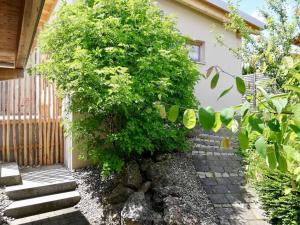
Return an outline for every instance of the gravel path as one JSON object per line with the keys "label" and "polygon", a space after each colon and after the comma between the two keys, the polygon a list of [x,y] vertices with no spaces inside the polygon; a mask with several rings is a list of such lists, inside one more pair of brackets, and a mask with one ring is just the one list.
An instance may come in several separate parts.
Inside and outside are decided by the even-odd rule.
{"label": "gravel path", "polygon": [[3,216],[3,212],[4,210],[11,202],[5,194],[5,190],[4,187],[0,186],[0,223],[1,225],[5,225],[8,224],[9,220],[9,218]]}

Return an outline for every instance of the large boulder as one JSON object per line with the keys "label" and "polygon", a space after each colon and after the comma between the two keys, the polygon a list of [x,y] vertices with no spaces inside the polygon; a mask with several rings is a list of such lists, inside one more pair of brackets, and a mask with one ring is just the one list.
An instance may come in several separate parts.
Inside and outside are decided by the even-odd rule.
{"label": "large boulder", "polygon": [[136,161],[132,161],[128,163],[124,170],[123,183],[126,186],[138,190],[141,185],[143,181],[140,171],[139,166]]}
{"label": "large boulder", "polygon": [[156,224],[154,225],[164,224],[163,221],[162,216],[156,212],[151,209],[150,205],[146,202],[145,195],[143,192],[136,192],[130,196],[125,204],[121,212],[121,225],[151,225]]}
{"label": "large boulder", "polygon": [[120,203],[125,202],[132,193],[134,193],[134,191],[130,188],[126,187],[122,184],[118,184],[112,191],[108,197],[107,196],[106,202],[112,204],[116,204]]}

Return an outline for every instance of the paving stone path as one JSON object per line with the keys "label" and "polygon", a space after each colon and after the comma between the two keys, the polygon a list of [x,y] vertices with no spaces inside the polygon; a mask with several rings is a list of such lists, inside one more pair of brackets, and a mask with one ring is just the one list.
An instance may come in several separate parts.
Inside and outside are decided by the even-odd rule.
{"label": "paving stone path", "polygon": [[246,183],[244,173],[242,158],[236,154],[237,144],[235,138],[232,139],[232,148],[227,150],[220,147],[221,140],[228,135],[226,131],[222,130],[217,134],[205,132],[201,130],[197,130],[192,139],[194,146],[192,154],[194,165],[199,176],[202,184],[210,199],[213,204],[218,215],[220,224],[225,225],[267,225],[267,223],[264,214],[265,214],[260,205],[255,191]]}

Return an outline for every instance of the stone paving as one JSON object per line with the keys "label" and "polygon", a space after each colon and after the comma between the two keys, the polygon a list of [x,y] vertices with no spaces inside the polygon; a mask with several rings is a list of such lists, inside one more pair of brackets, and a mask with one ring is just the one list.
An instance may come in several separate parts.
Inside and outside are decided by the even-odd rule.
{"label": "stone paving", "polygon": [[217,134],[209,133],[205,133],[202,131],[198,131],[197,135],[192,139],[194,146],[192,154],[194,165],[199,176],[202,184],[210,199],[213,204],[218,215],[220,224],[223,225],[267,225],[266,219],[262,210],[255,192],[245,180],[242,158],[236,154],[234,149],[237,149],[237,143],[233,139],[232,148],[227,150],[221,148],[220,144],[223,137],[227,136],[225,132]]}

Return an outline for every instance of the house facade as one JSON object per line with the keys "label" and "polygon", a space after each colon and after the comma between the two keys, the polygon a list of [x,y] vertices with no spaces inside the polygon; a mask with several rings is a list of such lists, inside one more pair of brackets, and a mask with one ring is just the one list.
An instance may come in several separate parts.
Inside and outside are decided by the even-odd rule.
{"label": "house facade", "polygon": [[[233,75],[241,75],[242,69],[242,64],[233,54],[228,47],[232,48],[236,48],[241,45],[242,40],[238,34],[225,29],[224,22],[228,21],[227,15],[229,11],[227,4],[223,1],[219,0],[154,0],[154,4],[157,4],[165,14],[175,16],[179,32],[191,40],[190,47],[190,58],[198,65],[200,73],[205,74],[209,67],[217,65],[225,71]],[[210,83],[212,76],[208,79],[200,79],[195,88],[195,95],[202,106],[211,106],[217,110],[230,106],[242,103],[242,97],[235,88],[227,95],[218,101],[218,98],[221,92],[235,84],[234,78],[220,72],[220,79],[216,88],[212,90],[210,87]],[[245,20],[248,25],[255,30],[263,30],[264,24],[256,19],[248,15],[243,12],[239,11],[239,13]],[[218,43],[216,39],[217,35],[221,36],[226,47]]]}

